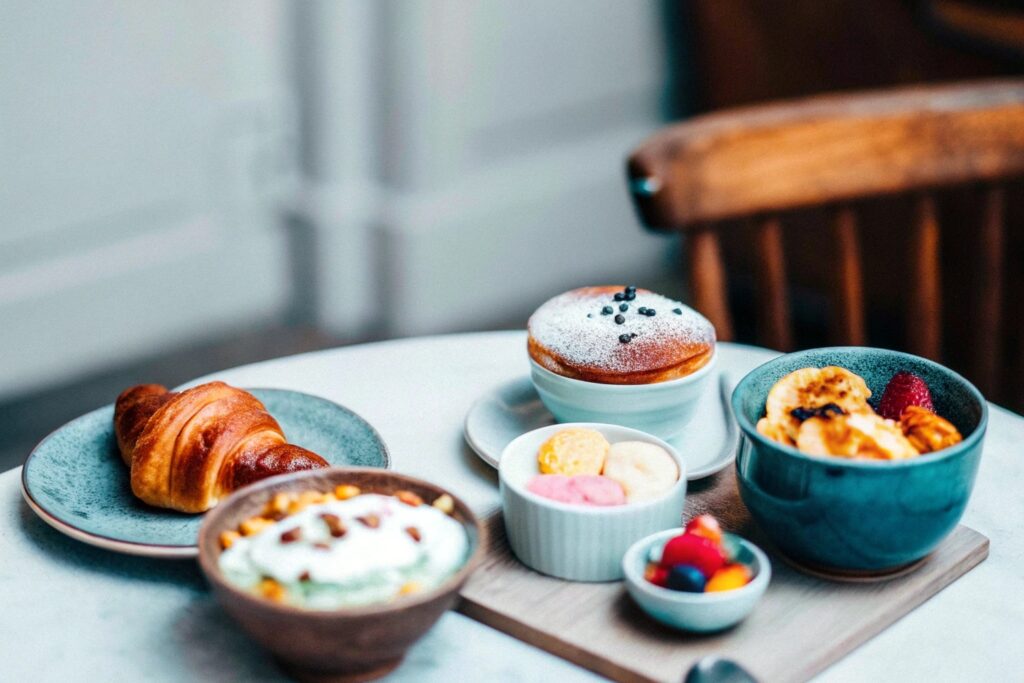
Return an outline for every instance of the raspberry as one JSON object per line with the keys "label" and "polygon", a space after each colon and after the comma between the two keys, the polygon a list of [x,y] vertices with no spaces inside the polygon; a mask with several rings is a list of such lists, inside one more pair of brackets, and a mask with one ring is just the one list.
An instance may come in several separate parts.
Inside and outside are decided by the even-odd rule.
{"label": "raspberry", "polygon": [[697,568],[706,578],[710,578],[713,574],[725,564],[726,559],[724,554],[717,543],[707,538],[691,533],[684,534],[671,539],[666,544],[662,553],[661,566],[668,568],[681,564],[690,565]]}
{"label": "raspberry", "polygon": [[719,523],[713,516],[704,514],[693,518],[689,522],[685,527],[685,532],[690,533],[707,538],[717,543],[721,543],[722,539],[722,532]]}
{"label": "raspberry", "polygon": [[898,421],[905,409],[909,406],[918,406],[934,412],[934,408],[929,388],[923,379],[907,371],[900,371],[893,376],[887,385],[879,402],[877,411],[882,417]]}

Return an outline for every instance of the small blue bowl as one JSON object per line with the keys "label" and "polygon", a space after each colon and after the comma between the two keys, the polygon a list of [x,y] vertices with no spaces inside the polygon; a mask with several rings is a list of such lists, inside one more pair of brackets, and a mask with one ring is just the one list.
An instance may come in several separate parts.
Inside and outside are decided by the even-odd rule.
{"label": "small blue bowl", "polygon": [[[833,347],[786,354],[753,370],[739,383],[732,396],[732,407],[743,434],[736,462],[740,494],[755,521],[784,554],[800,563],[828,573],[873,575],[895,571],[925,557],[955,528],[968,502],[980,460],[988,413],[985,399],[973,385],[958,374],[928,359],[889,350],[861,347]],[[954,424],[964,437],[962,442],[946,449],[907,460],[883,462],[807,455],[760,435],[755,424],[764,414],[767,394],[778,379],[799,368],[841,365],[864,378],[876,403],[892,375],[903,369],[922,377],[930,387],[936,412]]]}
{"label": "small blue bowl", "polygon": [[765,592],[771,578],[771,567],[767,556],[752,543],[732,534],[725,534],[739,549],[737,560],[750,567],[754,575],[748,585],[732,590],[709,593],[691,593],[672,590],[652,584],[644,578],[644,570],[653,547],[663,545],[670,539],[682,533],[681,527],[659,532],[642,539],[629,548],[622,561],[627,591],[636,603],[654,619],[671,627],[687,631],[703,633],[720,631],[734,625],[747,617]]}

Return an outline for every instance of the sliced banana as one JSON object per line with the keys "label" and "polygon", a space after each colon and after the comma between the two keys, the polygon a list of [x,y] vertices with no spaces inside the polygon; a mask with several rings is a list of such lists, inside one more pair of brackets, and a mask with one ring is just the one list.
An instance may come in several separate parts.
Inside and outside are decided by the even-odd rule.
{"label": "sliced banana", "polygon": [[892,460],[916,457],[919,453],[905,436],[899,424],[872,413],[857,412],[846,415],[837,415],[830,417],[813,417],[803,421],[799,429],[796,444],[800,451],[813,455],[827,455],[844,457]]}
{"label": "sliced banana", "polygon": [[632,503],[651,499],[661,496],[675,484],[679,477],[679,469],[674,459],[663,448],[650,443],[635,441],[617,442],[611,446],[605,461],[603,474],[619,482],[626,494],[627,502]]}
{"label": "sliced banana", "polygon": [[766,402],[765,430],[758,429],[764,434],[785,434],[790,442],[796,441],[802,421],[791,414],[796,408],[815,409],[833,403],[849,414],[871,412],[867,399],[872,395],[862,377],[846,369],[834,365],[821,368],[805,368],[797,370],[780,379],[770,390]]}
{"label": "sliced banana", "polygon": [[796,446],[795,442],[791,439],[783,426],[770,423],[766,417],[759,420],[756,426],[758,432],[770,439],[788,446]]}

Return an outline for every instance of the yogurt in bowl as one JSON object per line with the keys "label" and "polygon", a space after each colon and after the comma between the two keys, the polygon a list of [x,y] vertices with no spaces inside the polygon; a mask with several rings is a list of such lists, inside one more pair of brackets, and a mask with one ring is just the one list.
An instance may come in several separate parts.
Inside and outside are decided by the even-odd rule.
{"label": "yogurt in bowl", "polygon": [[[233,539],[217,561],[225,577],[237,586],[268,597],[273,596],[295,606],[316,609],[330,609],[387,602],[397,597],[438,587],[465,563],[470,544],[463,526],[442,511],[406,491],[405,502],[396,496],[365,492],[346,499],[324,496],[321,502],[313,503],[264,527],[254,534]],[[296,504],[298,498],[283,501],[280,494],[267,505],[280,501],[279,507]]]}
{"label": "yogurt in bowl", "polygon": [[458,592],[482,556],[482,527],[466,504],[441,487],[410,476],[374,468],[326,468],[271,477],[238,490],[206,515],[199,536],[199,564],[220,604],[248,635],[267,649],[290,675],[301,680],[366,680],[383,675],[398,665],[405,652],[458,600]]}

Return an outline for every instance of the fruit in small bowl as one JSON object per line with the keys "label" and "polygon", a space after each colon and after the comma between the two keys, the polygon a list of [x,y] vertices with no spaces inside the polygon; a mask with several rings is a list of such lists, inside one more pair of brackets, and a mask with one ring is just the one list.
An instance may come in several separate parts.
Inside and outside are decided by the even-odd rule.
{"label": "fruit in small bowl", "polygon": [[741,496],[756,523],[779,549],[796,562],[827,573],[846,575],[876,575],[896,571],[928,555],[955,527],[968,503],[981,455],[987,420],[987,404],[978,390],[960,375],[930,360],[895,351],[862,347],[833,347],[787,354],[758,367],[742,379],[732,395],[732,406],[743,435],[735,464]]}
{"label": "fruit in small bowl", "polygon": [[271,652],[291,675],[302,680],[367,680],[385,674],[399,664],[406,650],[429,630],[458,597],[459,590],[481,557],[481,527],[468,506],[442,488],[412,477],[381,469],[340,467],[275,476],[239,490],[207,514],[199,533],[199,563],[220,603],[248,635]]}
{"label": "fruit in small bowl", "polygon": [[722,532],[714,518],[704,515],[690,520],[685,529],[669,529],[644,538],[629,548],[622,561],[627,591],[636,603],[653,618],[671,627],[694,632],[712,632],[731,627],[748,616],[764,593],[770,580],[771,568],[767,556],[753,544],[737,535]]}

